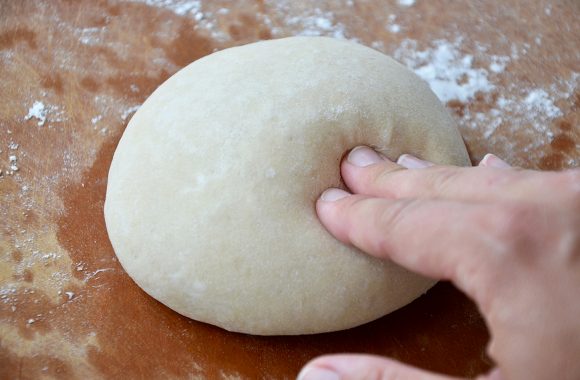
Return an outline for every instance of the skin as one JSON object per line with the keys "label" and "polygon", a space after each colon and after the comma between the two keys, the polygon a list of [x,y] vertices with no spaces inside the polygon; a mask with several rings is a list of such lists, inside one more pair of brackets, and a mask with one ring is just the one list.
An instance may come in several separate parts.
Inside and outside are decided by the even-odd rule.
{"label": "skin", "polygon": [[[517,379],[580,379],[580,169],[557,172],[540,172],[513,168],[494,155],[487,155],[477,167],[467,168],[435,165],[409,155],[402,155],[395,163],[367,147],[356,147],[341,164],[341,174],[350,192],[339,189],[327,189],[317,201],[316,208],[320,220],[330,233],[346,244],[352,245],[373,256],[391,260],[411,270],[433,278],[449,280],[476,302],[488,325],[492,336],[487,351],[498,366],[489,372],[478,379],[508,380]],[[452,377],[432,373],[385,358],[366,355],[345,354],[319,357],[308,363],[299,374],[299,380],[401,379],[444,380]]]}

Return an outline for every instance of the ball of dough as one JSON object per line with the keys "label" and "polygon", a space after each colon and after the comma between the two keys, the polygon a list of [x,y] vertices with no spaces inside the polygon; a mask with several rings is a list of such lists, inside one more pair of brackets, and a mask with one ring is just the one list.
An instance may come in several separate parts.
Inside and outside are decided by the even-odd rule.
{"label": "ball of dough", "polygon": [[434,281],[411,273],[390,262],[377,260],[334,239],[321,225],[315,213],[315,200],[326,187],[340,186],[339,163],[344,152],[360,143],[373,146],[391,158],[407,152],[438,163],[464,165],[469,163],[464,144],[449,115],[425,83],[407,69],[381,53],[355,43],[319,37],[297,37],[255,43],[227,49],[197,60],[171,77],[152,94],[132,118],[119,143],[110,168],[105,207],[106,226],[117,257],[128,274],[148,294],[182,315],[234,331],[263,335],[284,335],[318,333],[350,328],[375,319],[409,303],[433,285]]}

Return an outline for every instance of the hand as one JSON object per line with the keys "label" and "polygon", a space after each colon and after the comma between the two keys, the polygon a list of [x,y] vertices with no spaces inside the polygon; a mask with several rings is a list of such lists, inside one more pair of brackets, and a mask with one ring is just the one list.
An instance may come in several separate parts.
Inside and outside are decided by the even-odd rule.
{"label": "hand", "polygon": [[[494,155],[487,155],[478,167],[468,168],[435,165],[408,155],[401,156],[396,164],[367,147],[356,147],[341,164],[342,177],[352,193],[338,189],[329,189],[323,193],[316,205],[318,216],[330,233],[346,244],[350,244],[376,257],[389,259],[411,270],[433,278],[449,280],[476,302],[490,329],[492,339],[487,350],[498,366],[480,379],[580,379],[580,169],[561,172],[541,172],[514,169]],[[451,377],[430,373],[389,359],[364,355],[331,355],[315,359],[306,365],[299,376],[300,380],[329,379],[404,379],[443,380]]]}

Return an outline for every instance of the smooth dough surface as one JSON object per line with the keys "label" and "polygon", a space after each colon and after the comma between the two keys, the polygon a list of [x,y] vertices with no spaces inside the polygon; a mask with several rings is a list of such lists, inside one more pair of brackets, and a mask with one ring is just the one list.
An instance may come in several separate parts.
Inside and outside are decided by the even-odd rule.
{"label": "smooth dough surface", "polygon": [[339,163],[345,151],[359,144],[372,145],[391,158],[407,152],[438,163],[469,165],[465,146],[449,115],[428,86],[410,71],[383,54],[355,43],[319,37],[297,37],[261,42],[220,51],[190,64],[161,85],[134,115],[120,141],[110,169],[105,206],[106,223],[111,242],[124,269],[143,290],[172,309],[188,317],[239,332],[263,335],[319,333],[349,328],[371,321],[407,304],[430,288],[435,282],[415,275],[391,263],[374,259],[335,240],[318,221],[314,207],[316,199],[325,188],[340,185]]}

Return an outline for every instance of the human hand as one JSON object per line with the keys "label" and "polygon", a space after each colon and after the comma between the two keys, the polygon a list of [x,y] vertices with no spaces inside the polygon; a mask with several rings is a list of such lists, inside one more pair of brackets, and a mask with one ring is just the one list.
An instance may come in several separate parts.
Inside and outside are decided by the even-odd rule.
{"label": "human hand", "polygon": [[[478,167],[468,168],[435,165],[408,155],[401,156],[396,164],[366,147],[356,147],[341,164],[342,176],[351,193],[338,189],[327,189],[316,203],[318,216],[328,231],[341,241],[379,258],[390,259],[408,269],[433,278],[449,280],[476,302],[490,329],[492,339],[487,350],[498,366],[480,379],[580,379],[580,169],[557,172],[542,172],[515,169],[495,156],[487,155]],[[299,375],[299,380],[402,379],[443,380],[452,378],[421,370],[386,358],[364,355],[330,355],[317,358],[307,364]]]}

